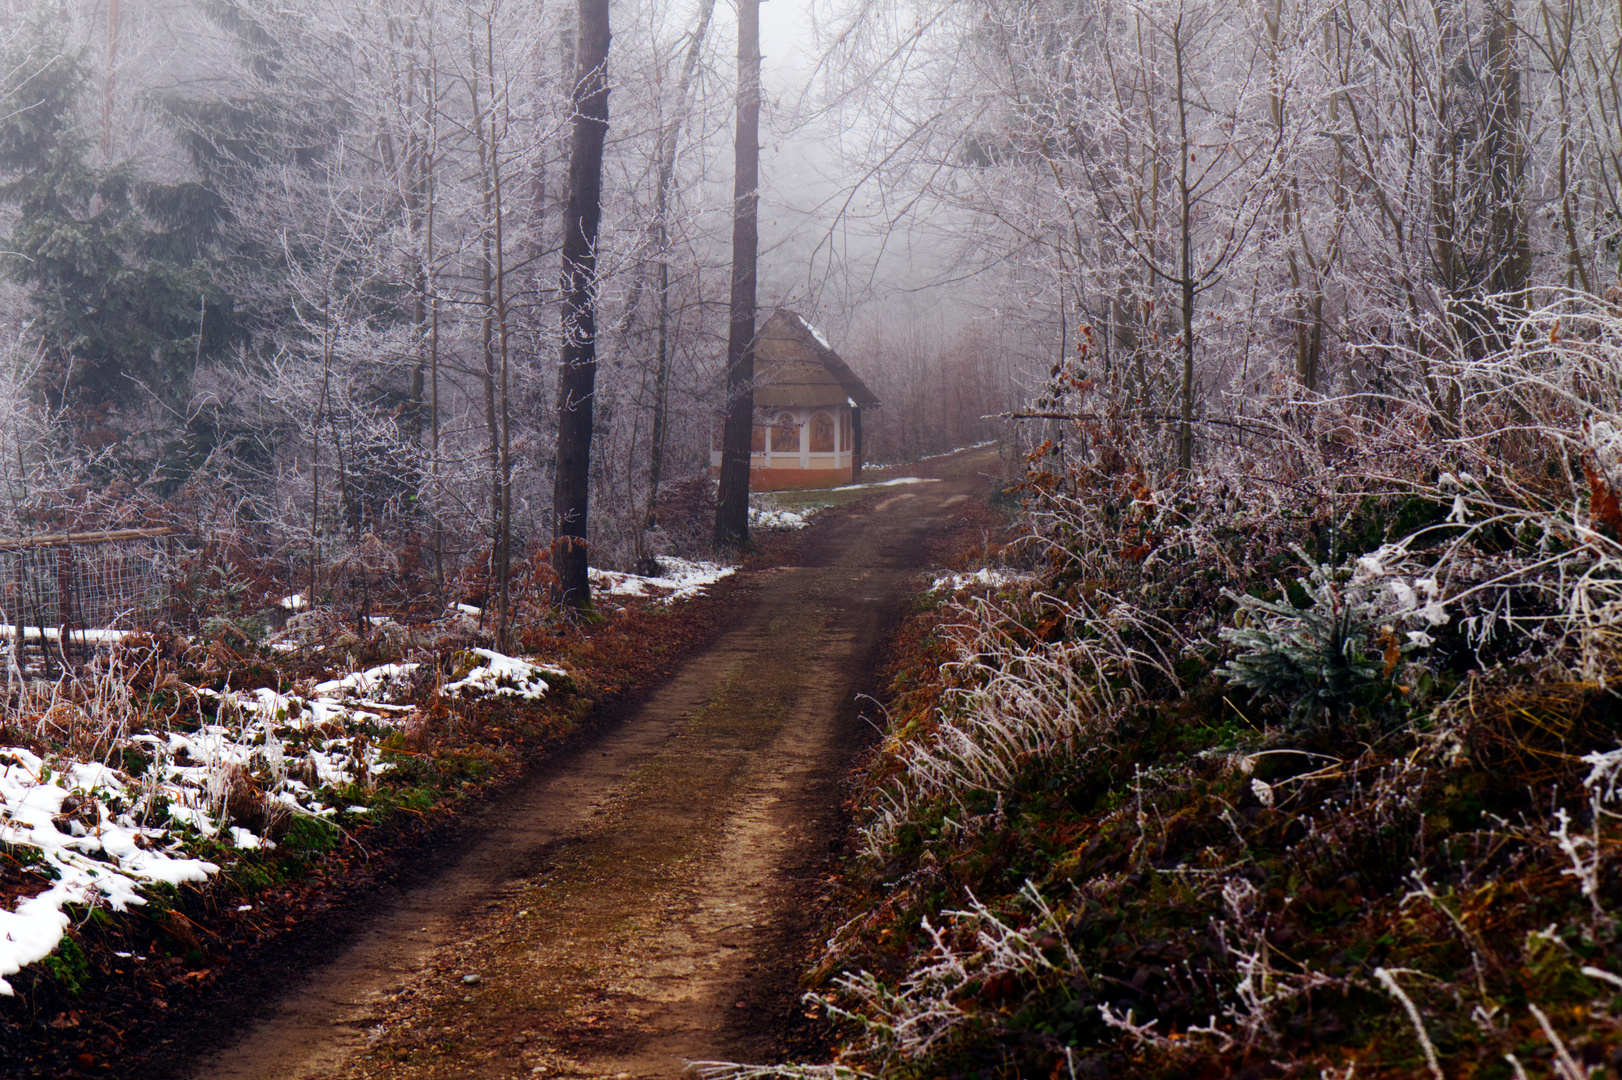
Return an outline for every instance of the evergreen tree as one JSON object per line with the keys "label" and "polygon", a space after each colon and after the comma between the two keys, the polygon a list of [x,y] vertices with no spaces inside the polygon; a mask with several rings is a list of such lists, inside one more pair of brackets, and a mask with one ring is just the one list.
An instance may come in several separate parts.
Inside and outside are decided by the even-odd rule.
{"label": "evergreen tree", "polygon": [[31,328],[46,356],[38,389],[82,422],[153,399],[171,410],[183,410],[196,365],[219,354],[234,338],[230,299],[210,282],[209,252],[222,217],[220,200],[198,183],[158,184],[142,180],[128,163],[96,164],[75,110],[87,82],[81,65],[49,28],[23,35],[21,54],[7,57],[0,99],[0,199],[17,207],[18,216],[4,261],[4,271],[29,287],[34,311]]}

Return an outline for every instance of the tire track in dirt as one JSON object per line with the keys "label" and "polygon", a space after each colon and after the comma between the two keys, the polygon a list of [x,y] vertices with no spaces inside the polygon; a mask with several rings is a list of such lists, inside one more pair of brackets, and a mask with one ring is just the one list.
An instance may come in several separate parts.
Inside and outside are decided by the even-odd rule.
{"label": "tire track in dirt", "polygon": [[962,529],[943,506],[986,491],[990,454],[982,450],[935,463],[942,481],[883,494],[814,527],[800,567],[754,572],[738,623],[620,722],[548,766],[514,796],[487,810],[469,834],[480,838],[446,874],[409,892],[368,926],[340,957],[284,996],[269,1018],[196,1070],[196,1077],[265,1080],[533,1076],[670,1077],[694,1059],[774,1060],[791,1051],[783,1036],[798,1014],[796,979],[815,917],[805,907],[836,828],[841,779],[860,738],[853,694],[868,686],[884,627],[914,592],[930,545]]}

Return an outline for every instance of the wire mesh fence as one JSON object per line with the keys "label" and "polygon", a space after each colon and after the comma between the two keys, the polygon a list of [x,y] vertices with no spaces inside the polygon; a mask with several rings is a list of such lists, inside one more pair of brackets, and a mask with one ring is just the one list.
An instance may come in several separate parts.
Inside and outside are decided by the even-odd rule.
{"label": "wire mesh fence", "polygon": [[92,644],[166,616],[175,574],[169,529],[134,529],[74,534],[53,534],[0,540],[0,634],[12,639],[69,644]]}

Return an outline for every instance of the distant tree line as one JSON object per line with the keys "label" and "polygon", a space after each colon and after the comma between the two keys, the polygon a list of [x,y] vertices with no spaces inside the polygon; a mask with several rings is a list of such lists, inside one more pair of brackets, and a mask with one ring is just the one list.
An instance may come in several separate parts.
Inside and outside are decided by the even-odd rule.
{"label": "distant tree line", "polygon": [[[120,20],[65,4],[11,5],[0,86],[0,227],[5,229],[6,316],[19,410],[40,418],[49,432],[18,443],[5,479],[16,508],[62,500],[37,479],[47,458],[104,492],[115,481],[137,501],[203,506],[221,528],[246,530],[279,552],[295,577],[341,561],[365,540],[409,547],[429,578],[495,596],[516,565],[536,565],[511,539],[545,554],[551,539],[559,405],[559,368],[571,135],[581,63],[580,14],[573,5],[304,2],[293,5],[222,1],[126,8]],[[595,308],[594,356],[604,373],[586,400],[595,560],[628,562],[663,542],[647,528],[659,481],[704,470],[726,320],[725,191],[708,176],[723,151],[731,88],[712,71],[711,4],[689,14],[651,3],[624,12],[612,49],[615,113],[599,169],[601,231],[587,242],[595,268],[581,284]]]}
{"label": "distant tree line", "polygon": [[1156,447],[1152,460],[1186,472],[1204,452],[1212,417],[1232,418],[1301,394],[1418,395],[1455,428],[1462,402],[1454,357],[1480,357],[1499,347],[1539,289],[1607,295],[1622,275],[1622,29],[1613,6],[1581,0],[1275,0],[1239,5],[1211,0],[1036,0],[1028,3],[871,0],[850,5],[828,32],[827,92],[856,134],[854,154],[892,211],[882,225],[933,238],[953,278],[980,283],[981,313],[1003,341],[1024,341],[1050,375],[1030,390],[1037,409],[1126,416]]}

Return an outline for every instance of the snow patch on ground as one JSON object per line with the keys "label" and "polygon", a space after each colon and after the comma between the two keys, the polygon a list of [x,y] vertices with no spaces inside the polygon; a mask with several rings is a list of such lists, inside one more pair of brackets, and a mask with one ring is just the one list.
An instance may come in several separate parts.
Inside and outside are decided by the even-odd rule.
{"label": "snow patch on ground", "polygon": [[749,523],[752,528],[793,530],[806,528],[810,523],[810,513],[800,512],[777,508],[763,508],[751,507],[749,513]]}
{"label": "snow patch on ground", "polygon": [[845,491],[925,483],[942,482],[937,478],[901,477],[890,480],[859,484],[848,485],[832,489],[836,491]]}
{"label": "snow patch on ground", "polygon": [[[56,878],[45,891],[20,901],[12,911],[0,910],[0,996],[15,994],[6,977],[51,954],[72,921],[64,906],[104,903],[119,912],[146,902],[138,890],[142,884],[198,882],[219,869],[215,864],[179,855],[166,829],[144,827],[133,810],[115,810],[134,805],[133,794],[121,775],[98,763],[73,763],[53,772],[40,757],[21,747],[0,748],[0,843],[37,852],[38,865]],[[74,797],[65,812],[64,802]]]}
{"label": "snow patch on ground", "polygon": [[956,592],[975,587],[986,587],[1001,588],[1025,583],[1034,580],[1033,575],[1004,568],[983,568],[973,572],[944,574],[936,577],[928,592]]}
{"label": "snow patch on ground", "polygon": [[383,665],[361,671],[352,672],[338,679],[316,684],[314,691],[319,698],[351,699],[361,697],[379,698],[386,701],[390,695],[400,692],[420,665],[415,663],[398,663]]}
{"label": "snow patch on ground", "polygon": [[482,648],[476,648],[469,651],[481,660],[462,678],[445,686],[446,693],[468,696],[514,696],[537,700],[550,688],[544,676],[561,677],[567,675],[564,670],[555,666],[537,664]]}
{"label": "snow patch on ground", "polygon": [[601,594],[613,596],[653,596],[668,604],[697,596],[709,586],[734,573],[736,568],[709,562],[685,560],[661,555],[657,560],[663,572],[657,578],[591,567],[589,572],[593,588]]}
{"label": "snow patch on ground", "polygon": [[[215,717],[192,729],[154,727],[116,741],[105,760],[129,766],[131,774],[99,762],[45,759],[24,748],[0,747],[0,840],[12,858],[50,881],[46,889],[0,911],[0,996],[15,993],[5,978],[56,950],[71,920],[67,906],[103,904],[120,911],[146,902],[139,892],[146,885],[204,880],[221,869],[217,863],[189,856],[186,847],[207,841],[240,850],[275,847],[273,836],[294,817],[319,818],[368,810],[353,803],[352,784],[366,785],[391,768],[376,740],[416,710],[400,702],[420,664],[384,664],[287,693],[268,688],[234,692],[187,686],[181,692],[211,701]],[[466,697],[489,695],[540,697],[563,669],[476,648],[472,666],[445,690]]]}
{"label": "snow patch on ground", "polygon": [[398,715],[412,711],[412,706],[396,704],[389,699],[399,694],[420,665],[410,664],[386,664],[313,685],[308,694],[282,694],[268,688],[222,694],[207,688],[194,688],[197,696],[219,698],[227,713],[233,709],[270,724],[298,730],[329,724],[393,722]]}
{"label": "snow patch on ground", "polygon": [[[68,632],[70,642],[105,644],[121,642],[134,631],[111,629],[89,629],[71,628]],[[24,625],[21,632],[25,640],[31,642],[47,641],[56,642],[61,640],[61,627]],[[14,640],[20,631],[15,625],[0,623],[0,640]]]}
{"label": "snow patch on ground", "polygon": [[981,442],[931,455],[927,455],[916,460],[933,460],[950,456],[970,450],[995,445],[996,440],[987,440]]}

